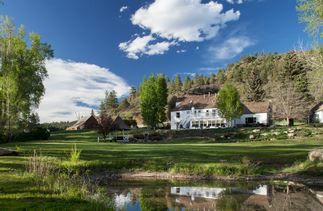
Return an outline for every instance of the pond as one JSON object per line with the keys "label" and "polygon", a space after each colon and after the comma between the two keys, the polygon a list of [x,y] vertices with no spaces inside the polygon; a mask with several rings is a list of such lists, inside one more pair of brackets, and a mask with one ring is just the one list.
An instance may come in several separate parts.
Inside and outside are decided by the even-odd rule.
{"label": "pond", "polygon": [[157,210],[249,210],[304,210],[323,211],[323,188],[317,188],[309,187],[291,182],[274,181],[270,182],[245,182],[241,183],[235,182],[207,182],[185,181],[135,180],[129,181],[114,181],[108,183],[108,193],[113,198],[116,210],[136,211]]}

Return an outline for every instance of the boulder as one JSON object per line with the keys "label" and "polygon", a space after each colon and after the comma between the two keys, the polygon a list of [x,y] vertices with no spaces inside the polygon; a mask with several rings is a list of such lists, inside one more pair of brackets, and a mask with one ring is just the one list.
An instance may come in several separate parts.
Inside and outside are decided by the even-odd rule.
{"label": "boulder", "polygon": [[289,133],[287,134],[288,138],[292,138],[296,135],[293,133]]}
{"label": "boulder", "polygon": [[14,156],[18,155],[18,152],[14,150],[4,148],[0,148],[0,156]]}
{"label": "boulder", "polygon": [[308,156],[311,162],[312,161],[323,161],[323,149],[316,149],[311,151],[310,151]]}
{"label": "boulder", "polygon": [[251,131],[254,133],[259,133],[260,131],[260,129],[255,129]]}
{"label": "boulder", "polygon": [[255,135],[250,134],[252,135],[249,136],[249,139],[252,139],[250,140],[255,139]]}

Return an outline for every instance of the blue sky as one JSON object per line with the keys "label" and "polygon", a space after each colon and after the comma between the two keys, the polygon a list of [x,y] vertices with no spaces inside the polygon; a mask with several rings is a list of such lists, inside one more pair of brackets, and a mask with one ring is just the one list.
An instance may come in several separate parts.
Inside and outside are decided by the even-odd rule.
{"label": "blue sky", "polygon": [[[151,0],[147,1],[121,0],[8,0],[0,9],[0,14],[12,17],[16,24],[24,24],[27,30],[39,33],[44,41],[51,44],[55,53],[55,59],[49,63],[49,75],[61,72],[60,76],[65,75],[70,78],[69,83],[72,87],[60,86],[72,90],[77,86],[85,86],[67,102],[64,98],[59,100],[76,105],[68,111],[49,109],[47,104],[54,103],[53,95],[46,94],[45,99],[47,106],[41,106],[44,121],[57,117],[64,120],[73,118],[78,111],[84,111],[90,107],[95,107],[101,97],[99,90],[116,88],[120,96],[125,94],[129,86],[138,86],[143,77],[152,73],[164,73],[171,77],[178,73],[183,75],[193,73],[208,74],[237,60],[240,56],[258,52],[284,52],[294,49],[299,41],[309,44],[309,36],[303,32],[304,26],[298,23],[295,0],[220,0],[216,2],[193,0]],[[54,93],[51,86],[57,87],[58,76],[52,75],[46,85],[50,93]],[[83,92],[88,92],[90,84],[97,87],[94,97],[82,98]],[[89,77],[90,81],[81,78],[87,85],[72,82],[81,77]],[[56,115],[60,113],[68,114],[64,117]],[[103,85],[102,80],[107,82],[107,86]],[[92,67],[95,73],[91,74]],[[58,83],[63,84],[64,80]]]}

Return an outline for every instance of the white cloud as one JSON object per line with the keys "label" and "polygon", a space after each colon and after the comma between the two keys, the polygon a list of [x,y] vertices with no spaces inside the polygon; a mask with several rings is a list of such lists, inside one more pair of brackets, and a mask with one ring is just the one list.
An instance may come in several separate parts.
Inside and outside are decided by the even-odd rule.
{"label": "white cloud", "polygon": [[[240,12],[232,9],[225,12],[223,10],[223,5],[213,1],[203,4],[201,0],[155,0],[152,4],[138,9],[131,18],[132,24],[140,26],[143,30],[147,30],[150,34],[156,38],[165,39],[169,41],[168,43],[189,42],[202,42],[202,41],[214,38],[218,33],[220,29],[224,27],[228,22],[238,20],[240,16]],[[128,49],[127,46],[132,47],[131,43],[136,41],[136,39],[141,39],[138,36],[135,40],[129,41],[121,44],[120,49],[127,53],[129,58],[137,59],[142,55],[146,53],[142,51],[139,54]],[[131,56],[129,57],[129,52]]]}
{"label": "white cloud", "polygon": [[120,9],[120,13],[121,13],[128,9],[128,6],[122,6]]}
{"label": "white cloud", "polygon": [[148,45],[147,48],[148,50],[142,53],[149,55],[158,55],[163,54],[167,51],[168,51],[171,46],[176,45],[176,42],[172,41],[174,42],[162,41],[164,42],[160,42],[150,45]]}
{"label": "white cloud", "polygon": [[41,102],[38,112],[40,116],[41,122],[76,120],[76,113],[83,115],[89,115],[92,107],[97,107],[104,96],[105,90],[110,90],[114,89],[119,97],[128,93],[129,87],[125,80],[113,73],[109,70],[92,64],[73,62],[75,61],[68,61],[60,59],[53,59],[46,62],[46,66],[49,76],[44,82],[46,89],[45,95]]}
{"label": "white cloud", "polygon": [[241,4],[245,1],[243,0],[227,0],[228,3],[233,4],[238,3],[236,4]]}
{"label": "white cloud", "polygon": [[187,52],[187,50],[183,49],[179,50],[177,50],[176,53],[178,53],[178,54]]}
{"label": "white cloud", "polygon": [[245,36],[235,36],[237,37],[232,37],[228,39],[223,43],[218,46],[213,46],[209,48],[209,56],[210,54],[212,60],[215,61],[231,59],[235,57],[239,54],[243,52],[244,49],[251,46],[255,44],[256,43],[249,38]]}
{"label": "white cloud", "polygon": [[138,36],[134,39],[130,41],[121,43],[119,44],[119,48],[125,52],[127,53],[127,57],[133,59],[139,59],[139,57],[145,54],[148,55],[155,55],[164,54],[164,52],[168,51],[171,45],[176,45],[176,42],[172,41],[172,42],[165,41],[152,44],[150,43],[156,39],[151,35],[146,36],[140,37]]}

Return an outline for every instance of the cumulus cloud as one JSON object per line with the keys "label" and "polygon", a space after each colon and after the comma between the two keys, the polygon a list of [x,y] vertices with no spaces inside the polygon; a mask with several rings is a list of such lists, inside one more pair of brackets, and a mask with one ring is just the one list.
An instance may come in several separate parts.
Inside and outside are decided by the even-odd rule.
{"label": "cumulus cloud", "polygon": [[[218,33],[220,29],[224,27],[228,22],[238,20],[240,16],[240,12],[232,9],[224,12],[222,4],[212,1],[203,4],[201,0],[156,0],[148,6],[141,7],[135,12],[131,18],[132,24],[140,27],[144,30],[149,31],[149,36],[153,36],[157,38],[167,40],[168,44],[174,45],[180,42],[202,42],[202,41],[214,38]],[[119,46],[122,51],[126,52],[129,58],[138,59],[141,55],[145,54],[145,51],[138,52],[131,50],[132,43],[137,41],[137,40],[148,36],[144,36],[120,44]],[[169,49],[166,47],[163,53]],[[147,51],[150,48],[146,46]],[[161,54],[160,51],[156,54]],[[148,54],[151,55],[156,55],[154,54]]]}
{"label": "cumulus cloud", "polygon": [[157,42],[153,44],[150,43],[156,39],[151,35],[140,37],[137,34],[137,37],[131,41],[120,43],[119,46],[120,49],[127,53],[127,57],[133,59],[139,59],[139,57],[145,54],[148,55],[153,55],[164,54],[172,45],[176,45],[176,42],[173,41],[169,42],[170,41]]}
{"label": "cumulus cloud", "polygon": [[239,54],[243,52],[243,50],[255,44],[256,43],[249,38],[245,36],[237,36],[235,37],[231,37],[221,44],[217,46],[211,46],[209,49],[209,54],[214,61],[224,60],[231,59],[235,57]]}
{"label": "cumulus cloud", "polygon": [[49,76],[44,82],[46,89],[45,95],[41,102],[38,112],[41,120],[41,122],[76,120],[76,113],[79,115],[89,115],[92,108],[97,108],[100,102],[104,97],[105,90],[110,90],[114,89],[119,97],[128,94],[129,86],[125,80],[105,68],[93,64],[81,63],[72,61],[68,61],[60,59],[54,59],[46,61],[46,66]]}
{"label": "cumulus cloud", "polygon": [[122,6],[120,9],[120,13],[124,13],[123,12],[128,9],[128,6]]}

